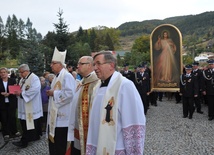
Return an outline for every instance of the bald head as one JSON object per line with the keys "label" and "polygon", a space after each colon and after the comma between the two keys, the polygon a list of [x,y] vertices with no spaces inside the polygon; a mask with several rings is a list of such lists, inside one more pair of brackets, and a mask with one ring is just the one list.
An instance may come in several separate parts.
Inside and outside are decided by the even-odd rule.
{"label": "bald head", "polygon": [[91,73],[94,69],[93,64],[93,58],[90,56],[84,56],[80,58],[78,62],[77,69],[78,67],[78,72],[81,76],[85,77]]}

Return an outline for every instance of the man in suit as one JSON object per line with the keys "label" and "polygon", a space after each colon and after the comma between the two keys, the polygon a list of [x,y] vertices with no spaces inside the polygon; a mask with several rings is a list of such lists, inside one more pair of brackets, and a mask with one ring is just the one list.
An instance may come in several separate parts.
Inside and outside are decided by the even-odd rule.
{"label": "man in suit", "polygon": [[139,67],[140,72],[137,73],[137,82],[139,83],[138,90],[142,100],[144,107],[144,112],[146,115],[148,108],[148,98],[150,90],[150,84],[149,80],[150,82],[149,76],[147,72],[145,72],[145,68],[146,70],[145,66],[141,65]]}
{"label": "man in suit", "polygon": [[198,86],[197,79],[193,74],[191,74],[192,69],[192,65],[186,65],[185,68],[186,73],[182,74],[180,80],[180,95],[182,96],[183,106],[183,118],[186,118],[189,114],[189,119],[192,119],[193,114],[195,109],[194,106],[194,97],[197,97],[198,95],[199,90]]}
{"label": "man in suit", "polygon": [[206,97],[208,105],[208,118],[209,116],[208,120],[210,120],[210,121],[214,119],[214,60],[212,59],[207,61],[209,65],[209,68],[208,69],[203,71],[203,78],[202,91],[203,95],[206,95]]}
{"label": "man in suit", "polygon": [[124,65],[124,69],[122,73],[122,75],[133,82],[135,82],[134,73],[133,72],[129,70],[129,64],[127,63],[125,64]]}
{"label": "man in suit", "polygon": [[202,72],[198,67],[199,63],[195,62],[192,64],[193,68],[192,73],[197,79],[197,83],[199,88],[198,97],[196,97],[195,96],[194,101],[197,111],[197,113],[203,114],[203,112],[201,110],[201,102],[200,104],[201,99],[200,101],[201,95],[200,96],[201,92],[201,88],[202,76],[203,78]]}

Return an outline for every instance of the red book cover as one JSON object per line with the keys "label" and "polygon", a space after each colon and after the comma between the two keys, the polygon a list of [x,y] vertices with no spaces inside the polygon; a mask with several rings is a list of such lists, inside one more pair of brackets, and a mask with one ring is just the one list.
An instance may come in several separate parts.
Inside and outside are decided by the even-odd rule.
{"label": "red book cover", "polygon": [[21,89],[19,85],[11,85],[7,87],[9,88],[9,94],[15,94],[15,91],[21,92]]}

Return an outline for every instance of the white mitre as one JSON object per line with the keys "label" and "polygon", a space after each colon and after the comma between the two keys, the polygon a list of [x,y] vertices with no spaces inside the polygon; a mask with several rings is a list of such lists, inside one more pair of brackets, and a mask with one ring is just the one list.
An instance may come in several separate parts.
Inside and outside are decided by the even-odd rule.
{"label": "white mitre", "polygon": [[64,66],[65,62],[65,61],[67,50],[66,50],[63,52],[57,51],[59,50],[55,47],[54,53],[52,58],[52,62],[53,61],[61,62]]}

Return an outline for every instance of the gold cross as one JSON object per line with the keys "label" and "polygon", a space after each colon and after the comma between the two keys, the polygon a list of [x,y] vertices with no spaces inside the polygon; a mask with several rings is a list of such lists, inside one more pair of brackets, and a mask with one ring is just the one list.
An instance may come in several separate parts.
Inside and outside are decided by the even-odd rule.
{"label": "gold cross", "polygon": [[32,118],[32,114],[30,113],[28,113],[28,117],[26,117],[30,120],[28,121],[31,122],[33,117]]}

